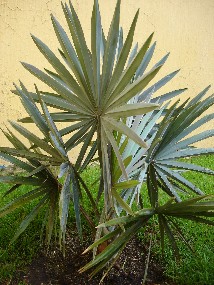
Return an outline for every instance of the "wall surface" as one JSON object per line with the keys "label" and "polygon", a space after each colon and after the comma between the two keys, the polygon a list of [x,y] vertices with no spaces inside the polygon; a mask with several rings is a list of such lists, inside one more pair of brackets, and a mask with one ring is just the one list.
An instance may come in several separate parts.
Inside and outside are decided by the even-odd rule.
{"label": "wall surface", "polygon": [[[214,77],[214,38],[213,34],[214,20],[214,0],[122,0],[121,19],[121,24],[124,28],[124,34],[126,35],[129,27],[136,11],[140,7],[140,14],[137,27],[135,40],[142,44],[149,35],[154,31],[155,33],[154,38],[157,43],[153,64],[170,51],[171,55],[161,72],[158,76],[164,75],[180,68],[182,69],[174,80],[165,88],[161,92],[167,92],[179,88],[188,87],[188,91],[183,96],[184,98],[194,96],[208,85],[213,83]],[[34,82],[38,82],[21,66],[20,61],[28,62],[40,68],[48,67],[48,64],[38,50],[30,37],[30,33],[34,34],[47,43],[52,50],[57,52],[58,45],[50,19],[50,13],[53,13],[65,27],[65,21],[59,0],[0,0],[0,109],[0,127],[9,119],[16,120],[24,115],[24,111],[17,97],[10,92],[13,87],[12,82],[18,83],[20,78],[28,88],[32,91]],[[87,41],[90,46],[90,22],[93,0],[71,0],[77,11],[85,32]],[[99,0],[105,34],[107,32],[116,2],[116,0]],[[7,146],[9,142],[0,134],[0,146]],[[210,146],[214,146],[213,140],[209,139],[205,144]],[[212,122],[205,127],[210,128],[214,128],[214,123]],[[213,92],[214,88],[212,86],[209,95]],[[213,112],[213,109],[208,112]]]}

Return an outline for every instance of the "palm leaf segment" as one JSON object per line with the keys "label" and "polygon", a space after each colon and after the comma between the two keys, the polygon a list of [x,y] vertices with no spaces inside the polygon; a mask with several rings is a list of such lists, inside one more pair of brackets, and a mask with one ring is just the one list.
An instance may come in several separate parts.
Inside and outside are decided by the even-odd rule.
{"label": "palm leaf segment", "polygon": [[[105,179],[105,198],[111,200],[111,191],[109,167],[109,158],[107,144],[111,145],[116,155],[124,177],[128,178],[117,144],[113,135],[114,130],[127,136],[143,148],[147,147],[143,140],[120,119],[149,112],[159,105],[155,102],[149,102],[141,103],[146,97],[150,96],[164,85],[176,75],[177,71],[170,74],[144,91],[145,88],[155,76],[168,57],[168,54],[164,57],[149,71],[145,73],[155,48],[155,43],[149,48],[153,35],[150,36],[138,51],[136,47],[131,51],[135,29],[139,12],[136,13],[125,41],[123,43],[123,31],[119,29],[120,1],[118,1],[115,10],[107,38],[105,38],[101,23],[98,1],[95,0],[91,20],[91,51],[87,46],[80,22],[70,1],[70,6],[62,4],[63,11],[72,37],[72,42],[58,21],[52,15],[52,21],[55,32],[61,47],[59,51],[66,65],[61,62],[45,43],[34,36],[31,36],[38,48],[53,67],[55,72],[45,69],[46,73],[29,64],[23,63],[24,67],[36,77],[52,88],[55,93],[40,91],[42,100],[49,106],[57,108],[62,111],[50,114],[55,122],[72,122],[71,126],[59,130],[61,137],[74,131],[77,132],[64,143],[67,152],[79,144],[84,143],[75,165],[76,169],[83,169],[90,161],[98,149],[100,159],[103,163],[103,175]],[[183,92],[185,88],[161,97],[166,100]],[[86,152],[91,145],[91,141],[96,132],[97,138],[89,152],[88,156],[84,159]],[[39,102],[38,94],[31,92],[31,97],[34,101]],[[28,122],[33,120],[24,117],[21,122]],[[138,101],[129,101],[138,94]]]}
{"label": "palm leaf segment", "polygon": [[[155,197],[152,204],[157,203],[157,193],[159,188],[163,189],[170,197],[175,197],[177,201],[181,201],[180,193],[188,193],[187,190],[191,190],[196,194],[204,194],[198,187],[188,181],[182,174],[185,170],[195,171],[212,175],[214,174],[213,170],[208,169],[185,162],[180,161],[183,158],[189,158],[193,156],[211,154],[214,152],[214,148],[198,148],[194,147],[194,143],[198,142],[213,136],[214,134],[213,130],[207,130],[195,136],[194,132],[214,118],[213,113],[203,116],[203,112],[213,105],[214,101],[212,95],[202,100],[211,86],[209,86],[190,101],[188,100],[179,106],[177,102],[167,109],[168,104],[164,105],[159,111],[154,111],[142,116],[140,115],[128,118],[126,124],[136,132],[148,145],[148,149],[142,149],[134,142],[130,140],[125,141],[124,136],[120,137],[120,141],[122,156],[123,160],[127,160],[130,155],[132,158],[127,165],[126,169],[129,179],[136,179],[140,182],[135,188],[124,190],[123,195],[126,201],[129,199],[131,206],[135,198],[139,199],[140,192],[143,182],[147,181],[149,193],[156,193],[156,199]],[[154,98],[147,98],[148,101],[164,102],[170,93]],[[171,92],[171,94],[176,95],[177,91]],[[138,101],[138,95],[134,98]],[[124,178],[120,177],[120,180]]]}
{"label": "palm leaf segment", "polygon": [[[138,16],[137,11],[124,44],[121,40],[122,35],[119,31],[120,1],[118,1],[115,10],[107,38],[107,40],[104,35],[101,23],[98,1],[95,1],[92,14],[91,23],[91,51],[87,46],[80,22],[70,1],[70,7],[66,4],[62,4],[63,11],[68,24],[69,30],[72,38],[72,42],[58,21],[52,15],[52,21],[54,29],[61,47],[60,53],[67,66],[63,64],[49,48],[49,47],[33,35],[32,37],[38,48],[53,67],[54,72],[47,70],[44,72],[29,64],[23,63],[24,67],[35,76],[53,89],[57,93],[44,92],[40,91],[42,98],[46,104],[62,110],[62,112],[51,114],[54,121],[73,122],[73,125],[60,130],[62,136],[70,133],[76,130],[76,134],[68,139],[65,145],[67,151],[71,150],[76,145],[83,142],[82,150],[77,163],[78,168],[81,165],[86,151],[89,147],[94,134],[97,133],[97,140],[91,153],[91,158],[98,148],[106,157],[106,142],[111,144],[115,151],[119,153],[112,134],[114,130],[123,133],[130,138],[143,147],[147,145],[133,131],[128,129],[126,125],[120,119],[128,116],[146,113],[158,107],[158,105],[153,103],[149,103],[127,104],[128,101],[145,88],[158,72],[161,66],[161,63],[146,74],[140,75],[135,81],[131,83],[133,77],[144,58],[152,39],[152,34],[147,40],[140,50],[132,59],[128,66],[127,59],[131,50],[135,28]],[[37,93],[30,93],[35,102],[39,100]],[[29,121],[27,118],[21,121]]]}
{"label": "palm leaf segment", "polygon": [[[0,147],[0,157],[8,161],[19,168],[23,171],[22,175],[4,176],[0,176],[0,182],[14,185],[4,194],[7,195],[14,191],[19,187],[23,185],[31,185],[27,192],[0,209],[0,217],[9,213],[17,208],[38,198],[40,201],[23,221],[14,237],[13,241],[21,234],[40,211],[44,208],[46,213],[44,221],[47,229],[47,242],[50,242],[54,226],[58,225],[58,215],[60,223],[59,231],[60,245],[62,239],[64,245],[67,220],[70,202],[73,201],[75,215],[78,232],[81,237],[82,232],[80,214],[81,209],[85,213],[80,201],[81,193],[81,189],[80,184],[83,182],[72,164],[69,160],[66,150],[65,145],[57,128],[51,117],[46,105],[42,99],[36,86],[36,91],[41,103],[43,114],[41,113],[25,87],[21,82],[22,90],[16,86],[16,91],[20,96],[26,110],[44,137],[43,140],[22,126],[14,122],[10,122],[12,127],[30,143],[30,147],[27,146],[9,130],[3,132],[8,139],[12,144],[14,148]],[[87,195],[93,206],[96,213],[97,210],[95,203],[90,192],[86,189]],[[54,165],[60,170],[58,176],[55,173]],[[65,176],[64,182],[60,182],[61,176]]]}
{"label": "palm leaf segment", "polygon": [[158,202],[157,197],[152,197],[151,193],[156,193],[159,186],[170,196],[173,197],[180,203],[181,199],[179,193],[191,191],[196,194],[203,195],[203,192],[195,185],[190,182],[182,175],[183,171],[194,171],[214,175],[214,171],[206,168],[195,165],[185,161],[181,161],[181,158],[189,158],[193,156],[211,154],[214,152],[214,148],[198,148],[193,145],[197,142],[204,140],[214,135],[214,131],[210,129],[197,134],[192,133],[213,118],[213,114],[201,116],[208,108],[214,104],[214,97],[212,95],[203,100],[201,100],[209,88],[206,88],[188,103],[188,100],[179,106],[177,103],[170,107],[162,121],[146,156],[145,161],[148,167],[147,170],[147,180],[148,190],[150,194],[151,202],[153,206]]}
{"label": "palm leaf segment", "polygon": [[[13,192],[23,185],[28,185],[26,192],[0,209],[0,217],[5,215],[20,207],[37,199],[40,199],[29,214],[24,218],[17,231],[13,239],[13,242],[23,232],[34,218],[43,210],[45,213],[44,225],[46,224],[47,235],[46,235],[48,244],[50,242],[53,230],[57,222],[58,212],[58,203],[62,186],[62,185],[55,176],[48,166],[51,163],[60,164],[59,157],[55,152],[55,157],[44,154],[41,153],[38,148],[32,147],[32,150],[29,150],[22,141],[18,138],[9,130],[7,132],[3,131],[5,135],[12,144],[14,148],[0,147],[0,157],[22,170],[22,175],[16,174],[9,176],[0,176],[0,183],[6,183],[12,186],[6,191],[5,196]],[[12,123],[12,126],[17,130],[20,126],[18,124]],[[34,141],[31,139],[31,145],[34,146]],[[51,144],[49,146],[50,152],[52,152]],[[24,160],[17,157],[25,158],[25,162]],[[43,145],[48,144],[45,141]],[[26,129],[22,129],[23,133]],[[29,136],[33,134],[28,133]]]}

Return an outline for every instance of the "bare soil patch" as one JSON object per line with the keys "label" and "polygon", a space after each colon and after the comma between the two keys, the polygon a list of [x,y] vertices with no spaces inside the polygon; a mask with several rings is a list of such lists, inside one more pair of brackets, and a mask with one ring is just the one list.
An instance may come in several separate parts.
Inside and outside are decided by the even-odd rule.
{"label": "bare soil patch", "polygon": [[[21,282],[32,285],[72,285],[70,284],[79,285],[99,285],[103,274],[99,274],[90,280],[88,272],[81,274],[77,271],[92,259],[90,254],[82,255],[83,250],[88,246],[88,244],[80,245],[78,238],[73,235],[68,235],[66,243],[66,255],[64,259],[61,251],[56,247],[52,245],[48,251],[45,249],[39,252],[32,262],[24,272],[17,272],[16,276],[10,282],[11,285],[17,285]],[[136,237],[129,242],[121,255],[116,267],[113,268],[101,284],[104,285],[142,285],[145,270],[145,266],[148,253],[148,245],[144,245]],[[164,267],[151,255],[146,281],[146,285],[176,285],[173,281],[169,280],[164,274]]]}

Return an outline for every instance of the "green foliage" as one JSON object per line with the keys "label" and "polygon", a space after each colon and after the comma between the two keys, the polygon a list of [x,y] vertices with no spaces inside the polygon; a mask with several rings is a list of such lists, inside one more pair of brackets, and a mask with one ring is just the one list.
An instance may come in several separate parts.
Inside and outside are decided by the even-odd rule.
{"label": "green foliage", "polygon": [[[164,251],[165,235],[168,237],[174,253],[179,258],[179,250],[176,237],[188,244],[177,220],[182,219],[213,225],[214,201],[212,196],[205,195],[201,189],[185,178],[184,171],[190,170],[213,175],[213,170],[181,161],[180,158],[190,157],[213,153],[214,149],[195,148],[194,143],[213,136],[213,130],[205,131],[196,135],[191,133],[213,118],[213,114],[203,116],[204,111],[214,104],[214,99],[212,95],[202,99],[210,87],[205,89],[191,100],[186,101],[179,105],[178,101],[170,104],[169,100],[181,94],[185,89],[177,90],[154,97],[153,94],[172,79],[178,71],[170,73],[155,83],[151,83],[168,57],[168,53],[149,70],[148,69],[156,44],[151,45],[153,34],[151,34],[139,50],[133,46],[133,39],[139,11],[135,15],[127,36],[123,42],[123,32],[119,25],[121,0],[118,0],[107,36],[103,32],[98,1],[95,0],[91,20],[91,49],[88,48],[80,22],[71,2],[67,5],[62,3],[62,7],[70,32],[71,40],[55,17],[51,16],[53,26],[60,45],[59,52],[66,65],[37,37],[31,36],[34,42],[54,70],[42,71],[28,63],[21,63],[31,74],[52,89],[53,93],[41,90],[35,85],[35,91],[30,93],[21,81],[19,87],[15,85],[14,93],[18,95],[29,116],[20,120],[21,123],[34,123],[38,129],[38,134],[33,133],[22,125],[15,122],[10,122],[11,127],[29,141],[26,145],[9,129],[2,131],[14,147],[0,147],[0,156],[22,170],[22,175],[8,175],[0,177],[0,182],[12,185],[5,195],[16,192],[21,185],[32,185],[25,192],[0,209],[0,217],[5,215],[22,206],[35,200],[36,204],[22,221],[13,239],[17,239],[41,211],[46,211],[43,224],[46,228],[46,240],[50,243],[54,228],[58,229],[59,245],[65,244],[66,226],[72,203],[78,234],[82,239],[82,214],[94,230],[94,222],[98,224],[94,242],[86,251],[93,249],[93,260],[80,270],[81,272],[95,266],[92,276],[109,264],[111,269],[128,240],[157,215],[162,247]],[[81,175],[82,171],[94,160],[98,161],[100,171],[99,180],[92,185],[87,185]],[[71,161],[69,155],[76,151],[76,145],[80,148],[76,161]],[[105,241],[109,243],[101,253],[97,254],[97,247]],[[93,215],[84,208],[85,196],[90,203]],[[149,206],[145,208],[144,199],[147,195],[149,199]],[[66,127],[59,129],[57,122],[66,123]],[[104,207],[100,210],[99,201],[104,200]],[[146,194],[142,189],[142,184],[146,184]],[[162,201],[163,191],[168,200]],[[55,111],[49,112],[50,107],[54,107]]]}

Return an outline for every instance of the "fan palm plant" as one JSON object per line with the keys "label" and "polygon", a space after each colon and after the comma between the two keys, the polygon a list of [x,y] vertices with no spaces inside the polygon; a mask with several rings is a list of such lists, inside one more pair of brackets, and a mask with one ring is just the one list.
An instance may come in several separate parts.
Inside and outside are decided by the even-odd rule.
{"label": "fan palm plant", "polygon": [[[211,224],[205,217],[213,215],[214,204],[210,197],[203,195],[202,191],[193,185],[182,176],[179,169],[189,169],[213,175],[213,171],[181,162],[177,158],[208,153],[213,153],[213,149],[192,149],[192,143],[214,135],[212,130],[189,138],[185,137],[208,120],[213,119],[212,114],[194,122],[214,101],[212,96],[200,102],[207,89],[202,92],[192,100],[178,106],[178,102],[170,105],[169,100],[181,94],[185,89],[177,90],[154,97],[155,92],[170,81],[179,71],[175,71],[165,76],[155,83],[151,83],[167,59],[169,54],[160,59],[149,71],[148,67],[155,49],[156,43],[151,44],[153,35],[152,33],[139,50],[137,45],[133,46],[133,39],[139,11],[135,15],[125,41],[123,37],[123,31],[119,25],[121,0],[118,0],[107,37],[103,31],[98,1],[95,0],[91,19],[91,49],[87,45],[81,24],[71,2],[61,5],[68,25],[70,37],[52,14],[51,19],[60,46],[59,53],[64,63],[56,56],[46,44],[32,34],[32,39],[40,51],[51,65],[53,69],[43,71],[27,63],[21,64],[40,81],[46,84],[52,91],[41,90],[35,84],[35,91],[29,92],[21,81],[19,86],[15,85],[14,93],[19,96],[29,116],[18,120],[22,123],[35,123],[39,132],[35,134],[16,122],[10,122],[12,127],[30,142],[26,145],[9,130],[2,130],[14,147],[0,147],[0,156],[23,170],[22,175],[0,177],[0,182],[14,185],[5,194],[9,194],[23,184],[31,185],[35,188],[0,209],[0,217],[34,199],[39,198],[39,202],[29,215],[24,219],[14,238],[21,234],[42,208],[46,209],[45,221],[47,230],[47,239],[50,243],[54,223],[60,222],[59,237],[64,243],[70,202],[73,201],[77,227],[80,237],[82,233],[80,212],[90,219],[81,202],[81,192],[85,190],[99,222],[94,243],[89,249],[94,249],[94,260],[84,267],[82,271],[97,265],[93,275],[107,265],[110,260],[115,261],[129,239],[154,215],[158,215],[163,245],[163,235],[165,231],[177,253],[177,248],[170,225],[174,226],[183,237],[172,217],[186,218]],[[101,176],[97,192],[98,200],[94,200],[92,194],[80,174],[97,155],[101,171]],[[141,186],[145,181],[147,186],[151,207],[143,208]],[[189,189],[201,196],[183,201],[177,193]],[[161,188],[172,198],[166,204],[161,205],[159,199]],[[110,243],[100,254],[96,255],[97,246],[106,241]],[[79,145],[79,153],[76,161],[71,161],[69,155]],[[104,210],[100,214],[96,202],[104,195]],[[58,122],[66,123],[66,127],[60,129],[56,126]],[[136,213],[132,207],[134,200],[139,209]],[[54,107],[55,111],[49,111],[49,107]],[[55,175],[54,165],[59,172]]]}
{"label": "fan palm plant", "polygon": [[[179,250],[176,239],[176,236],[191,249],[190,245],[186,239],[175,218],[180,219],[180,218],[202,223],[209,225],[214,225],[214,221],[209,218],[214,216],[213,208],[214,204],[213,197],[205,194],[195,185],[186,179],[180,171],[188,170],[214,175],[214,171],[206,168],[181,161],[180,158],[190,158],[191,156],[211,154],[214,150],[213,148],[196,148],[191,145],[196,142],[213,136],[213,130],[208,130],[196,135],[189,136],[194,130],[206,123],[213,118],[213,113],[197,119],[204,111],[214,104],[213,95],[202,101],[200,101],[209,88],[206,88],[190,101],[188,100],[179,106],[177,102],[169,108],[160,123],[158,123],[155,131],[153,127],[163,113],[164,107],[154,115],[154,110],[149,114],[132,118],[131,127],[145,139],[150,147],[146,150],[141,148],[131,141],[120,137],[121,150],[123,159],[128,162],[126,169],[130,179],[135,178],[137,183],[129,184],[121,182],[121,172],[113,172],[114,180],[119,181],[112,187],[121,190],[120,184],[124,186],[121,191],[122,203],[115,203],[116,213],[112,213],[109,220],[98,225],[98,231],[106,227],[109,231],[99,238],[90,246],[86,249],[85,253],[92,249],[96,250],[97,246],[105,242],[109,243],[105,250],[97,255],[93,260],[79,271],[82,272],[96,266],[95,270],[90,274],[93,276],[110,262],[109,270],[116,261],[121,251],[129,240],[141,229],[145,226],[152,217],[157,216],[158,220],[161,237],[161,245],[164,253],[164,233],[167,236],[172,246],[176,258],[179,258]],[[169,200],[163,204],[161,197],[161,189],[169,196]],[[137,200],[139,211],[132,211],[132,203]],[[143,202],[148,196],[150,207],[144,207]],[[146,184],[147,192],[142,192],[141,186],[144,182]],[[189,190],[200,196],[191,198]],[[178,195],[182,193],[182,199]],[[122,210],[126,212],[125,217]]]}

